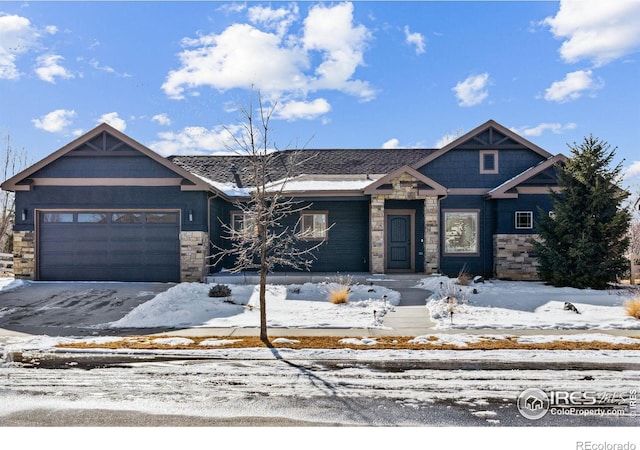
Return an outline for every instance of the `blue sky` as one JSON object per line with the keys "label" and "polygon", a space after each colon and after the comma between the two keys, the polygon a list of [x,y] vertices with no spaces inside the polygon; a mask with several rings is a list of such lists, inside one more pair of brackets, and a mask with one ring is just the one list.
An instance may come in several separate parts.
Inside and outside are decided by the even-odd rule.
{"label": "blue sky", "polygon": [[260,91],[266,103],[278,100],[271,132],[276,147],[341,148],[419,147],[436,148],[492,118],[550,152],[569,154],[566,143],[580,142],[591,133],[617,147],[618,160],[628,169],[627,183],[640,183],[640,1],[564,0],[560,2],[430,2],[149,2],[0,2],[0,135],[10,134],[13,147],[24,147],[33,161],[41,159],[104,120],[162,155],[183,153],[204,154],[227,151],[227,130],[235,131],[241,118],[237,106],[248,104],[252,85]]}

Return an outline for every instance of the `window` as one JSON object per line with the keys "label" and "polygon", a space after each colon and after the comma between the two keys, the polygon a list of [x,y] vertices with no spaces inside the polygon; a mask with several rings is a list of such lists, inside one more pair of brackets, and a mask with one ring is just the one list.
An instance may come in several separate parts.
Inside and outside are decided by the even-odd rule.
{"label": "window", "polygon": [[145,215],[146,223],[155,223],[174,224],[178,222],[178,217],[176,213],[146,213]]}
{"label": "window", "polygon": [[479,212],[476,210],[472,211],[444,211],[444,227],[445,231],[444,240],[444,253],[456,255],[457,254],[477,254],[479,250],[478,243],[478,222]]}
{"label": "window", "polygon": [[328,238],[328,213],[324,212],[305,212],[301,214],[301,229],[304,239],[309,240],[323,240]]}
{"label": "window", "polygon": [[480,153],[480,174],[495,174],[499,173],[498,162],[498,150],[481,150]]}
{"label": "window", "polygon": [[73,213],[43,213],[43,222],[48,223],[70,223],[74,221]]}
{"label": "window", "polygon": [[247,214],[239,212],[234,212],[236,213],[232,213],[232,226],[233,230],[246,233],[251,232],[257,234],[257,230],[255,226],[253,226],[250,216]]}
{"label": "window", "polygon": [[107,223],[108,214],[102,213],[78,213],[77,218],[77,223]]}
{"label": "window", "polygon": [[529,211],[517,211],[515,214],[515,229],[533,229],[533,212]]}
{"label": "window", "polygon": [[142,223],[142,214],[138,213],[112,213],[112,223],[125,224],[135,224]]}

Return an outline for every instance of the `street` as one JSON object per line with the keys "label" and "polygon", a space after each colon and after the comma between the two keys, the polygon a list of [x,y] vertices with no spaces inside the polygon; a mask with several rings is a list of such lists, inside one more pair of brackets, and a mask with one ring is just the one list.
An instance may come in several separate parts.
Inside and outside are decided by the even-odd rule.
{"label": "street", "polygon": [[551,364],[542,360],[538,365],[515,360],[512,365],[493,360],[490,352],[459,352],[449,361],[443,356],[430,360],[428,352],[418,360],[396,361],[389,352],[389,359],[344,359],[310,358],[306,355],[278,354],[274,357],[246,358],[192,359],[176,357],[163,360],[136,362],[136,358],[112,364],[100,360],[93,366],[85,361],[79,365],[62,358],[57,369],[51,361],[43,368],[29,368],[13,362],[0,367],[0,426],[308,426],[312,425],[419,426],[609,426],[638,426],[639,417],[608,417],[577,415],[548,415],[538,420],[525,419],[518,411],[516,401],[522,391],[533,387],[548,391],[557,389],[625,394],[640,387],[640,365],[631,363],[618,366],[598,361],[598,351],[587,365],[568,356],[566,362]]}

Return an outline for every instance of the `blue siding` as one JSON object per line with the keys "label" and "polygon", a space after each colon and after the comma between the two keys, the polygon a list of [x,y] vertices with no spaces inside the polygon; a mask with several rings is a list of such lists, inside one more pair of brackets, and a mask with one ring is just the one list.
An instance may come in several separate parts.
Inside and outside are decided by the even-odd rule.
{"label": "blue siding", "polygon": [[95,156],[74,156],[66,155],[52,162],[35,173],[31,178],[75,178],[79,177],[88,178],[174,178],[179,177],[176,173],[143,154],[135,156],[100,156],[97,151]]}
{"label": "blue siding", "polygon": [[[535,228],[536,223],[540,216],[540,207],[544,210],[543,214],[548,214],[552,209],[552,201],[550,195],[540,194],[521,195],[516,199],[502,199],[496,201],[497,221],[497,225],[496,234],[532,234],[537,232]],[[532,211],[534,216],[534,229],[515,229],[515,211]]]}
{"label": "blue siding", "polygon": [[[28,210],[27,221],[22,221],[21,214],[17,214],[16,223],[14,229],[18,231],[30,231],[34,229],[34,209],[180,209],[182,213],[182,231],[207,231],[206,202],[206,193],[194,191],[181,191],[179,187],[130,187],[126,186],[108,187],[103,186],[89,187],[49,187],[39,186],[30,191],[16,191],[16,211]],[[189,222],[187,216],[189,210],[193,211],[193,222]]]}
{"label": "blue siding", "polygon": [[[317,259],[313,263],[310,271],[327,272],[365,272],[369,270],[369,201],[365,196],[357,198],[346,198],[338,200],[328,200],[324,199],[301,203],[301,206],[312,204],[305,212],[322,211],[328,211],[328,223],[333,226],[329,231],[328,240],[314,253]],[[216,202],[211,208],[212,240],[216,245],[225,246],[229,244],[221,237],[222,230],[219,220],[229,223],[232,210],[238,210],[233,205],[225,202]],[[300,216],[296,214],[290,216],[283,221],[283,226],[294,227]],[[210,269],[215,272],[224,267],[230,268],[233,261],[227,260]],[[313,246],[318,242],[300,243],[301,248]],[[292,271],[291,267],[283,267],[276,270]]]}
{"label": "blue siding", "polygon": [[459,148],[451,150],[417,170],[421,173],[448,188],[484,188],[488,190],[500,185],[538,163],[544,159],[536,153],[523,147],[522,149],[499,149],[498,165],[499,169],[499,174],[480,174],[480,158],[479,150]]}
{"label": "blue siding", "polygon": [[[440,272],[450,276],[456,276],[465,265],[470,274],[488,277],[493,276],[493,231],[495,227],[495,220],[494,203],[483,196],[449,196],[441,202],[441,210],[440,231],[441,235]],[[445,232],[444,227],[444,210],[466,210],[480,210],[478,220],[478,255],[444,255],[445,246],[444,241]]]}

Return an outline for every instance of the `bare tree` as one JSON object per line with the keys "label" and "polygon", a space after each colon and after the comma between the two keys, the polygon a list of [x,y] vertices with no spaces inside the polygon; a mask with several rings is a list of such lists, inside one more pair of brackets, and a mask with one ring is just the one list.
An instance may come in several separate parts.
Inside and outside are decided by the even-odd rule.
{"label": "bare tree", "polygon": [[210,258],[215,266],[227,257],[232,257],[234,262],[230,271],[235,274],[248,269],[257,269],[260,275],[259,293],[260,313],[260,339],[267,344],[266,283],[268,274],[278,267],[287,267],[297,270],[309,270],[315,258],[314,253],[325,241],[314,242],[312,246],[301,242],[313,236],[313,229],[305,229],[300,218],[296,221],[294,226],[284,224],[286,218],[300,213],[310,207],[286,195],[286,186],[294,171],[310,157],[299,150],[288,151],[284,177],[276,182],[271,182],[271,174],[277,165],[280,172],[283,167],[280,153],[270,144],[270,120],[276,107],[275,103],[268,108],[264,105],[259,92],[257,112],[254,112],[254,96],[252,92],[249,108],[241,107],[240,111],[243,119],[240,133],[235,134],[229,131],[232,137],[235,151],[246,158],[250,170],[248,196],[246,200],[236,202],[234,206],[240,211],[242,221],[228,224],[221,221],[224,237],[229,243],[228,249],[213,245],[215,252]]}
{"label": "bare tree", "polygon": [[[13,244],[12,237],[12,231],[15,220],[15,197],[13,192],[1,191],[0,194],[0,248],[3,253],[11,253]],[[12,147],[9,133],[7,133],[4,142],[2,154],[0,156],[0,162],[2,165],[2,181],[6,180],[14,175],[19,171],[25,168],[27,164],[27,156],[24,149],[17,150]]]}
{"label": "bare tree", "polygon": [[636,186],[636,193],[630,203],[631,204],[630,208],[632,212],[632,217],[631,222],[628,233],[630,239],[629,254],[636,255],[640,255],[640,186]]}

